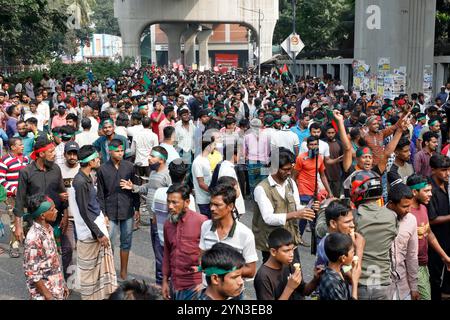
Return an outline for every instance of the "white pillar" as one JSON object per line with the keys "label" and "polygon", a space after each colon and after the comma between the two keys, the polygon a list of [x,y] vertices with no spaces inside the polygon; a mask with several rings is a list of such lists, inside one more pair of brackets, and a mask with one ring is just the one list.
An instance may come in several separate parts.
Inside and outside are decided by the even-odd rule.
{"label": "white pillar", "polygon": [[196,53],[195,48],[196,38],[200,30],[198,25],[192,25],[183,33],[184,41],[184,62],[186,66],[190,66],[194,63],[196,63]]}
{"label": "white pillar", "polygon": [[207,29],[202,31],[197,34],[197,39],[199,46],[199,66],[203,66],[205,70],[210,70],[208,44],[210,36],[213,34],[213,30],[209,29]]}
{"label": "white pillar", "polygon": [[168,63],[171,68],[172,63],[177,62],[175,63],[181,64],[181,47],[180,40],[181,36],[185,29],[185,24],[161,24],[160,27],[161,30],[166,33],[168,40]]}
{"label": "white pillar", "polygon": [[344,89],[348,90],[349,83],[348,78],[349,80],[349,65],[345,64],[341,64],[340,67],[340,73],[339,77],[341,81],[341,84],[346,88]]}
{"label": "white pillar", "polygon": [[150,26],[151,47],[151,60],[153,64],[157,64],[156,47],[156,25],[154,24]]}

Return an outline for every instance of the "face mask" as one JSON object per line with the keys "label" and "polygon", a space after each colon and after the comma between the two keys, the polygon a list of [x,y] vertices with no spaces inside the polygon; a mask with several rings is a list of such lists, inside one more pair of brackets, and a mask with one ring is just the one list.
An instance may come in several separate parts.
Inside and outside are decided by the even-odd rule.
{"label": "face mask", "polygon": [[155,171],[159,169],[160,165],[160,164],[158,161],[157,163],[151,164],[149,166],[150,169]]}

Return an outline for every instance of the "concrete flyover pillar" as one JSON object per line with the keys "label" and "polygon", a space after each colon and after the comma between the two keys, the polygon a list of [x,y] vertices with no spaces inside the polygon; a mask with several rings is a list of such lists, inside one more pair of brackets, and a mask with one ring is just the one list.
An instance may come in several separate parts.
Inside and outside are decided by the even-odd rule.
{"label": "concrete flyover pillar", "polygon": [[356,2],[355,17],[355,29],[354,58],[364,60],[366,64],[370,65],[371,70],[376,70],[379,58],[390,58],[391,73],[402,66],[406,67],[407,85],[407,93],[416,93],[423,90],[424,70],[433,69],[434,51],[434,41],[436,6],[436,0],[376,0],[360,0]]}
{"label": "concrete flyover pillar", "polygon": [[182,35],[186,28],[186,24],[161,24],[160,29],[167,35],[168,41],[168,63],[170,67],[174,62],[180,64],[182,63],[181,58],[181,45],[180,40]]}
{"label": "concrete flyover pillar", "polygon": [[195,24],[191,24],[187,30],[183,33],[184,41],[184,63],[186,66],[190,66],[194,63],[196,63],[196,52],[195,48],[196,40],[198,34],[201,30],[200,26]]}
{"label": "concrete flyover pillar", "polygon": [[213,32],[214,31],[210,29],[207,29],[203,30],[197,34],[197,39],[199,46],[199,66],[205,68],[205,70],[209,70],[210,69],[209,60],[209,48],[208,50],[209,43],[209,39]]}
{"label": "concrete flyover pillar", "polygon": [[146,26],[142,22],[124,19],[124,20],[119,21],[120,30],[121,30],[122,45],[123,57],[127,57],[136,58],[140,59],[140,39],[143,29]]}

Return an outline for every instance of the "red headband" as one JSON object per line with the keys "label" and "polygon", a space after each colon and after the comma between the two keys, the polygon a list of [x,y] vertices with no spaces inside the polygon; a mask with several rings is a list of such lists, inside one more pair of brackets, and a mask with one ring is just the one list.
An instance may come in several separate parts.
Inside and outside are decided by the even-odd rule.
{"label": "red headband", "polygon": [[49,144],[39,149],[33,151],[30,156],[32,160],[36,160],[37,156],[40,152],[44,152],[48,150],[52,147],[54,147],[54,144],[52,143]]}

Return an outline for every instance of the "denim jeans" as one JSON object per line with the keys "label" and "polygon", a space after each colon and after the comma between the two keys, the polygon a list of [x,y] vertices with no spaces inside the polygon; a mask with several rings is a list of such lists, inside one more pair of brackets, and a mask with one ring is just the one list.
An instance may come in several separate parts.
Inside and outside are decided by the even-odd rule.
{"label": "denim jeans", "polygon": [[155,274],[156,284],[160,285],[162,284],[163,274],[162,270],[163,256],[163,247],[159,239],[157,227],[157,224],[152,222],[150,227],[151,233],[151,238],[154,256],[155,256]]}
{"label": "denim jeans", "polygon": [[196,296],[197,296],[199,292],[195,291],[192,287],[192,289],[188,289],[176,291],[172,294],[173,298],[173,300],[196,300]]}
{"label": "denim jeans", "polygon": [[124,251],[130,251],[132,243],[133,225],[133,217],[125,220],[110,220],[110,234],[111,244],[114,248],[114,241],[117,233],[120,228],[120,249]]}
{"label": "denim jeans", "polygon": [[248,176],[250,191],[253,198],[255,187],[263,180],[268,176],[261,174],[261,170],[263,167],[263,163],[259,162],[248,162],[247,166],[248,170]]}
{"label": "denim jeans", "polygon": [[[304,219],[300,219],[298,223],[299,225],[299,229],[300,235],[303,235],[304,232],[308,221]],[[308,195],[300,195],[300,201],[302,205],[307,205],[312,198],[312,196]],[[312,228],[312,224],[310,221],[310,225]]]}

